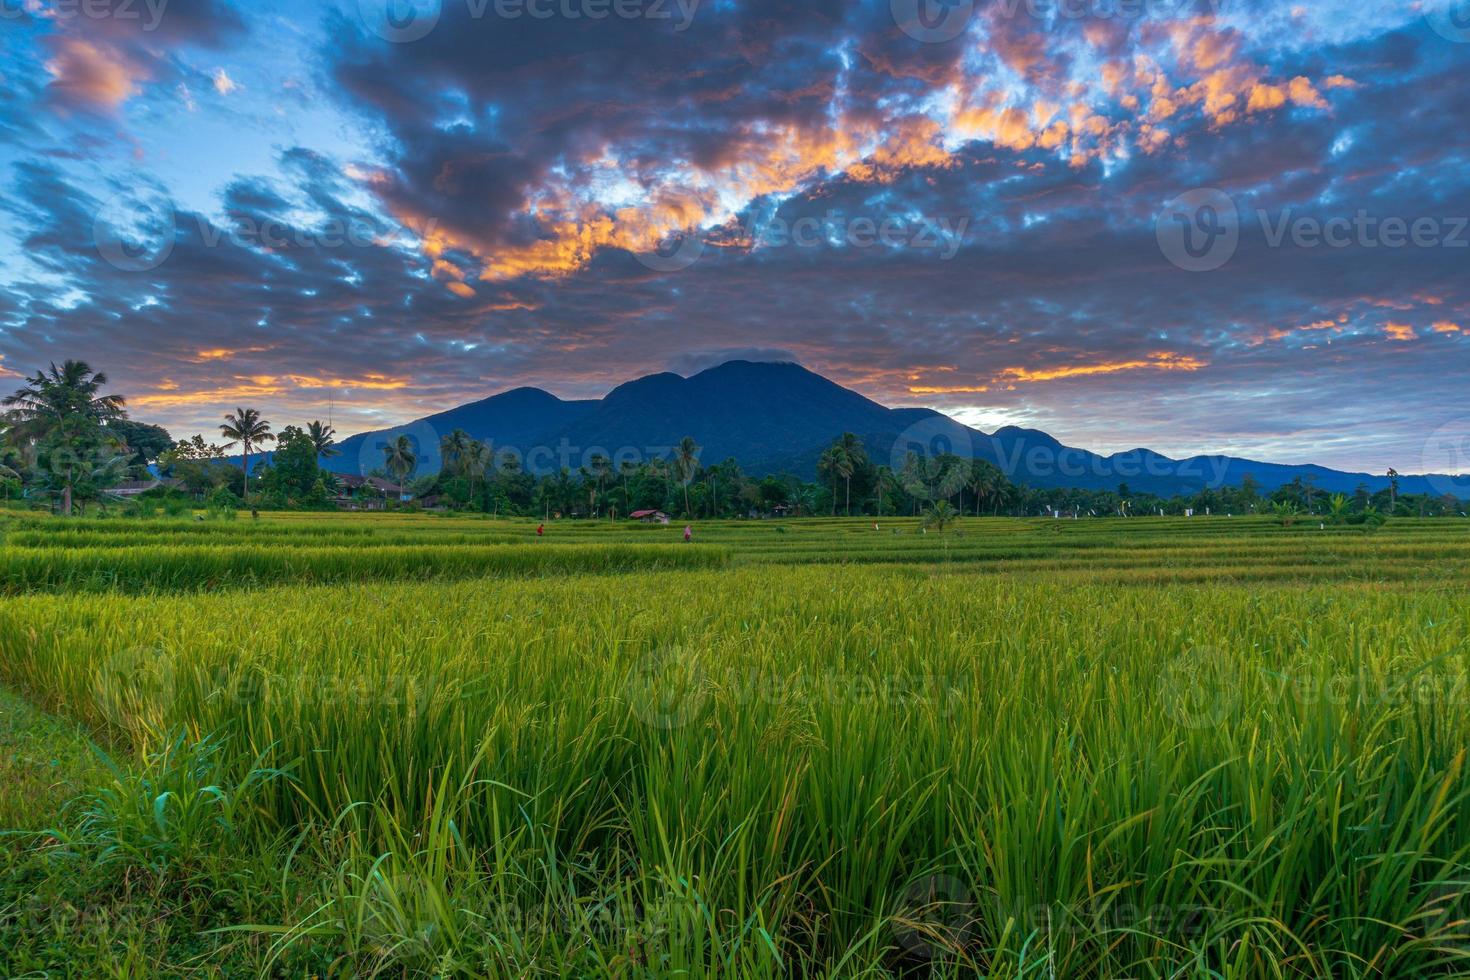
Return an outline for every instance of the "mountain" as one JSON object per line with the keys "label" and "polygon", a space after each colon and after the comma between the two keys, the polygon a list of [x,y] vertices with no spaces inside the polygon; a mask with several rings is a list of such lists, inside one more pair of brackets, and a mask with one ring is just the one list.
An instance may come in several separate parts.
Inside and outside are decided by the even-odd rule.
{"label": "mountain", "polygon": [[594,400],[566,401],[540,389],[521,387],[464,405],[388,430],[381,430],[353,435],[337,445],[340,455],[322,461],[323,467],[334,472],[356,474],[368,472],[383,465],[382,444],[397,438],[400,433],[406,434],[432,457],[438,453],[438,438],[460,427],[475,438],[499,447],[520,444],[528,447],[549,444],[555,434],[573,425],[601,403]]}
{"label": "mountain", "polygon": [[[873,461],[900,467],[909,450],[928,455],[944,452],[991,461],[1016,482],[1043,488],[1113,489],[1124,482],[1134,491],[1168,495],[1239,483],[1248,475],[1268,491],[1302,476],[1322,491],[1351,493],[1362,483],[1374,491],[1387,485],[1386,477],[1337,471],[1313,465],[1286,465],[1206,454],[1178,460],[1142,448],[1105,456],[1066,446],[1043,431],[1007,426],[987,435],[928,408],[890,409],[794,363],[760,363],[736,360],[685,378],[671,373],[652,374],[620,385],[599,400],[567,401],[535,388],[517,388],[392,429],[355,435],[343,441],[340,455],[322,463],[338,473],[361,473],[382,466],[382,446],[404,432],[421,447],[421,473],[437,467],[438,438],[459,427],[494,446],[497,456],[514,451],[531,472],[548,473],[564,466],[575,471],[597,453],[618,462],[664,456],[687,434],[700,444],[704,461],[735,457],[749,474],[787,472],[814,479],[818,455],[839,434],[850,431],[862,438]],[[1400,477],[1401,493],[1443,493],[1447,485],[1470,497],[1467,481],[1427,477]]]}

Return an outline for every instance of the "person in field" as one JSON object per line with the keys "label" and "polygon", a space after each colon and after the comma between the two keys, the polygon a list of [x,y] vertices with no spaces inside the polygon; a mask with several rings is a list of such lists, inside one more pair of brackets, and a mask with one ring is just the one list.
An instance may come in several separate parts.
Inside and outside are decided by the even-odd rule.
{"label": "person in field", "polygon": [[537,537],[540,538],[544,536],[544,524],[538,524],[536,531]]}
{"label": "person in field", "polygon": [[684,543],[690,543],[692,540],[692,525],[686,525],[683,534]]}

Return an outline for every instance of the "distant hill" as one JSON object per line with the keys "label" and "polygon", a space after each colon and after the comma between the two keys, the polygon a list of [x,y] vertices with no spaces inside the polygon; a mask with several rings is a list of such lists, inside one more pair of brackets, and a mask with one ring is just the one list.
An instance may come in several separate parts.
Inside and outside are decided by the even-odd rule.
{"label": "distant hill", "polygon": [[[567,401],[535,388],[514,389],[395,428],[351,436],[340,444],[341,455],[322,462],[335,472],[360,473],[382,465],[381,445],[405,432],[420,446],[428,469],[436,464],[438,438],[457,427],[494,445],[497,457],[507,450],[518,453],[532,472],[545,473],[566,465],[574,471],[596,451],[616,461],[666,455],[684,435],[694,436],[706,462],[735,457],[749,474],[786,472],[814,479],[819,454],[839,434],[851,431],[863,439],[873,460],[897,467],[910,449],[927,454],[945,452],[992,461],[1014,481],[1040,487],[1112,489],[1125,482],[1134,491],[1166,495],[1195,492],[1207,486],[1238,485],[1248,474],[1266,491],[1301,477],[1311,479],[1319,490],[1350,493],[1362,484],[1375,491],[1388,485],[1385,476],[1341,472],[1314,465],[1287,465],[1215,455],[1175,459],[1144,449],[1104,456],[1065,446],[1043,431],[1007,426],[987,435],[930,409],[890,409],[798,365],[734,360],[686,378],[670,373],[653,374],[619,385],[600,400]],[[1443,492],[1444,478],[1400,477],[1402,493]]]}

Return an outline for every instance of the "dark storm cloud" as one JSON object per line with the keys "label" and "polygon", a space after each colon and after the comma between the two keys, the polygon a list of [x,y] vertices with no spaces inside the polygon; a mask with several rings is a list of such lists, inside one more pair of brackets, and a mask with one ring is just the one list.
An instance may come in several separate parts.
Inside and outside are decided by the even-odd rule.
{"label": "dark storm cloud", "polygon": [[[131,387],[138,415],[209,429],[221,406],[244,400],[292,420],[334,410],[360,427],[406,418],[525,382],[584,397],[651,369],[697,370],[725,357],[797,359],[890,404],[926,404],[1041,425],[1098,448],[1225,449],[1375,466],[1468,404],[1459,388],[1470,344],[1465,248],[1273,244],[1273,228],[1354,218],[1451,221],[1470,212],[1470,179],[1453,121],[1470,117],[1462,76],[1468,51],[1417,25],[1360,26],[1373,12],[1352,7],[1339,23],[1300,23],[1272,4],[1235,11],[1259,33],[1174,16],[1147,21],[1042,21],[984,6],[966,32],[945,43],[921,44],[898,28],[887,4],[719,4],[706,0],[689,20],[470,17],[468,5],[447,1],[435,30],[412,43],[388,43],[349,9],[324,19],[318,70],[375,144],[376,159],[345,160],[317,149],[282,146],[275,175],[221,174],[212,216],[179,209],[171,253],[154,269],[127,272],[98,259],[96,219],[116,192],[167,199],[167,188],[79,181],[38,152],[14,164],[2,203],[40,275],[15,282],[0,310],[6,370],[84,354]],[[1241,215],[1240,244],[1220,269],[1192,274],[1169,263],[1155,230],[1165,202],[1201,186],[1223,190]],[[200,3],[173,23],[169,43],[217,43],[246,29],[224,6]],[[688,267],[649,263],[650,239],[691,223],[700,254]],[[141,73],[90,79],[96,93],[172,70],[157,51]],[[106,28],[88,37],[129,65],[142,49]],[[1369,415],[1373,435],[1349,440]]]}

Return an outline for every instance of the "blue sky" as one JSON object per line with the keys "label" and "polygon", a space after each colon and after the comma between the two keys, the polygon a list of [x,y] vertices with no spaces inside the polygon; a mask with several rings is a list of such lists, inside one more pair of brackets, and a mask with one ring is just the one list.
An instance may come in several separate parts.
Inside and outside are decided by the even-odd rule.
{"label": "blue sky", "polygon": [[1470,416],[1463,378],[1470,363],[1470,168],[1465,160],[1470,23],[1460,4],[1158,0],[885,0],[880,3],[615,0],[369,0],[230,3],[225,0],[0,0],[0,376],[13,377],[70,356],[106,370],[138,416],[181,435],[212,430],[223,411],[248,403],[281,425],[329,415],[344,433],[407,419],[524,383],[586,397],[643,372],[696,369],[737,353],[792,358],[889,405],[932,405],[982,427],[1027,424],[1093,450],[1213,451],[1374,471],[1443,468],[1425,455],[1426,438]]}

